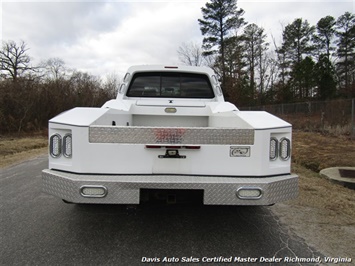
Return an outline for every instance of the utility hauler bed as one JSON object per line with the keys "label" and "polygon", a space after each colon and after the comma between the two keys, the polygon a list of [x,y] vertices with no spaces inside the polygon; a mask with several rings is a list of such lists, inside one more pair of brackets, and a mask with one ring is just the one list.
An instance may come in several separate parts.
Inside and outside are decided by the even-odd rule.
{"label": "utility hauler bed", "polygon": [[120,88],[116,99],[108,101],[100,108],[74,108],[49,120],[49,168],[42,171],[43,190],[68,202],[85,203],[138,204],[149,191],[177,194],[182,191],[200,191],[204,204],[229,205],[268,205],[294,198],[298,195],[298,176],[290,172],[291,144],[292,125],[266,112],[239,111],[233,104],[224,101],[220,86],[211,68],[194,67],[134,66],[129,69]]}

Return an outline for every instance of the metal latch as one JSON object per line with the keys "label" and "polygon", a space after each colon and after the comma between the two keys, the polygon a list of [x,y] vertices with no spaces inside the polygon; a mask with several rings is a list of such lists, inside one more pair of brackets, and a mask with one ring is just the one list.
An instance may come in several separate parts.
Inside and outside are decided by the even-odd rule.
{"label": "metal latch", "polygon": [[173,150],[170,149],[166,150],[166,151],[165,155],[159,155],[158,158],[173,158],[184,159],[187,157],[184,155],[180,155],[178,150]]}

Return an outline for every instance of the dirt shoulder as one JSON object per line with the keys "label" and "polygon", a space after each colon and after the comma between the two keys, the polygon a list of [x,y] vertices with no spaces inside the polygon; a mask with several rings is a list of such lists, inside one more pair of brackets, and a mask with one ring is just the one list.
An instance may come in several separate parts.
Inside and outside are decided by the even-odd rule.
{"label": "dirt shoulder", "polygon": [[31,136],[17,137],[8,136],[4,137],[0,137],[0,168],[7,167],[35,157],[39,155],[44,154],[48,151],[48,141],[46,136]]}
{"label": "dirt shoulder", "polygon": [[298,198],[294,200],[274,205],[271,210],[299,236],[305,239],[307,243],[325,255],[333,257],[351,257],[354,262],[355,238],[355,191],[334,183],[320,176],[316,171],[329,167],[338,166],[351,166],[355,167],[355,141],[351,141],[345,138],[339,138],[328,136],[324,136],[316,133],[294,132],[293,137],[293,167],[292,171],[298,174],[300,178],[299,183],[300,193]]}

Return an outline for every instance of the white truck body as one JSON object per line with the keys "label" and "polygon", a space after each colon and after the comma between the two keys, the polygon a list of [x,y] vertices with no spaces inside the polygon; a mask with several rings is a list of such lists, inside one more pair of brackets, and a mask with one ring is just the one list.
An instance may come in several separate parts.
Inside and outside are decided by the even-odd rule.
{"label": "white truck body", "polygon": [[68,202],[83,203],[139,204],[142,199],[142,191],[163,191],[172,193],[178,191],[202,191],[204,204],[230,205],[267,205],[294,198],[298,195],[298,175],[292,174],[290,168],[292,125],[266,112],[240,111],[231,103],[225,102],[215,75],[211,69],[202,67],[192,67],[136,66],[130,68],[119,90],[117,98],[106,103],[100,108],[75,108],[58,115],[49,121],[49,168],[42,171],[43,190]]}

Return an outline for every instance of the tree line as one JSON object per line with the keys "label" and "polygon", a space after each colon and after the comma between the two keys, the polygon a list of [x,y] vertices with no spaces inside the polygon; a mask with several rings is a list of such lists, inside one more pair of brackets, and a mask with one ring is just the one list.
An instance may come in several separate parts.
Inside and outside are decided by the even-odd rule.
{"label": "tree line", "polygon": [[39,66],[32,66],[26,43],[23,41],[19,44],[13,41],[3,42],[0,52],[0,64],[1,68],[0,75],[0,133],[14,133],[40,131],[47,128],[49,119],[62,112],[74,107],[84,107],[100,106],[108,100],[114,98],[119,82],[118,77],[113,74],[109,75],[104,82],[98,77],[91,75],[87,73],[67,68],[63,60],[59,58],[51,58],[42,62]]}
{"label": "tree line", "polygon": [[282,43],[277,43],[272,35],[270,43],[264,29],[253,23],[248,24],[243,17],[245,11],[237,7],[237,0],[211,0],[201,9],[202,17],[198,21],[203,38],[202,47],[193,43],[183,43],[177,51],[181,62],[190,65],[207,65],[213,68],[220,78],[225,97],[230,101],[240,106],[248,106],[279,103],[285,103],[338,98],[350,98],[355,97],[355,15],[347,11],[338,18],[327,16],[320,19],[316,25],[311,25],[306,19],[298,18],[282,28]]}
{"label": "tree line", "polygon": [[[355,98],[355,15],[347,11],[337,19],[329,15],[320,19],[316,25],[310,25],[308,21],[302,18],[298,18],[282,28],[282,41],[278,44],[273,37],[270,43],[264,29],[253,23],[248,24],[243,17],[245,11],[237,7],[237,0],[209,0],[201,10],[202,16],[198,21],[203,39],[202,46],[192,43],[182,43],[177,52],[181,62],[188,65],[209,65],[219,76],[226,99],[240,106],[247,106],[340,98]],[[8,133],[41,130],[47,127],[48,119],[70,108],[84,106],[100,106],[108,100],[114,98],[119,84],[119,78],[113,74],[104,81],[100,78],[87,73],[66,67],[65,62],[59,58],[51,58],[44,61],[38,66],[33,66],[25,42],[6,41],[0,49],[0,133]]]}

